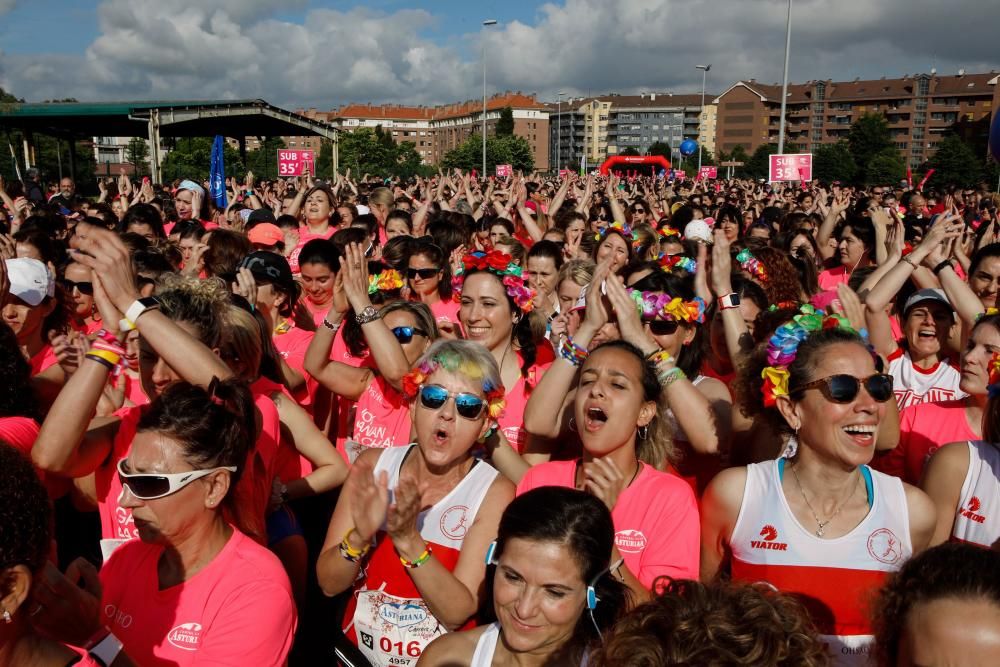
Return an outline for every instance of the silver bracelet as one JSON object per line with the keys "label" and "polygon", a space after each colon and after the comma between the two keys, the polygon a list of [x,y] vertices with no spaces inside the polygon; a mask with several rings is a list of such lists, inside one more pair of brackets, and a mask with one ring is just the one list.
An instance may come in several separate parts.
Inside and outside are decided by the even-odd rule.
{"label": "silver bracelet", "polygon": [[333,333],[336,333],[339,329],[342,323],[343,322],[339,322],[335,324],[330,322],[325,317],[322,321],[322,325]]}

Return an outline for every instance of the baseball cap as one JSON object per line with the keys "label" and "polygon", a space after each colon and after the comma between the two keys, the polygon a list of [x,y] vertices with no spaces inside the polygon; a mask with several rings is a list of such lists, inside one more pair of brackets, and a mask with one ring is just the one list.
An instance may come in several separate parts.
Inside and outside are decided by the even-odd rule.
{"label": "baseball cap", "polygon": [[256,251],[251,253],[241,261],[239,268],[248,268],[256,280],[277,285],[291,291],[296,287],[288,261],[281,255],[268,251]]}
{"label": "baseball cap", "polygon": [[914,307],[920,303],[928,301],[934,301],[945,305],[954,312],[954,309],[943,290],[938,288],[924,288],[916,291],[908,298],[904,306],[903,311],[904,315]]}
{"label": "baseball cap", "polygon": [[51,273],[45,264],[38,260],[30,258],[17,258],[5,260],[10,284],[10,294],[18,298],[33,307],[39,305],[45,298],[54,296],[55,283]]}
{"label": "baseball cap", "polygon": [[284,235],[280,229],[275,225],[269,222],[263,222],[254,226],[248,233],[248,238],[251,243],[267,246],[273,246],[284,241]]}
{"label": "baseball cap", "polygon": [[260,223],[264,222],[269,223],[275,223],[276,219],[273,212],[270,209],[262,208],[253,210],[248,214],[247,223]]}

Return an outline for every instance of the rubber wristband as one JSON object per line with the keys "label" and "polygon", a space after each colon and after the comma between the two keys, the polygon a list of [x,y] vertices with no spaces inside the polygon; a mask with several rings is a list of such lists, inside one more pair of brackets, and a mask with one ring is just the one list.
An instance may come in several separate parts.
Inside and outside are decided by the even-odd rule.
{"label": "rubber wristband", "polygon": [[342,556],[346,559],[352,562],[358,562],[367,554],[370,549],[370,543],[366,544],[364,548],[359,550],[351,547],[349,539],[352,533],[356,533],[356,530],[353,526],[344,536],[340,544],[340,551]]}
{"label": "rubber wristband", "polygon": [[95,354],[88,352],[85,357],[99,363],[105,367],[109,371],[113,372],[116,368],[116,364],[113,364],[109,361]]}
{"label": "rubber wristband", "polygon": [[121,361],[121,355],[108,350],[98,349],[92,349],[86,353],[86,356],[92,358],[99,358],[109,363],[113,366],[115,366]]}
{"label": "rubber wristband", "polygon": [[941,262],[935,266],[932,270],[934,275],[938,275],[944,269],[952,266],[952,262],[949,258]]}

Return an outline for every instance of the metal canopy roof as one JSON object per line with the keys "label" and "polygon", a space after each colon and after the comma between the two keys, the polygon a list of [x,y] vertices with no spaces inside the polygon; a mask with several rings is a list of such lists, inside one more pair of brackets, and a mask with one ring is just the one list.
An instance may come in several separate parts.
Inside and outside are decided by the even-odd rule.
{"label": "metal canopy roof", "polygon": [[65,138],[81,138],[97,136],[148,136],[150,115],[156,112],[160,137],[213,136],[217,134],[236,138],[250,136],[293,136],[318,135],[335,141],[337,130],[328,124],[270,105],[265,100],[251,100],[167,101],[108,102],[96,103],[17,103],[0,105],[0,127],[23,130]]}

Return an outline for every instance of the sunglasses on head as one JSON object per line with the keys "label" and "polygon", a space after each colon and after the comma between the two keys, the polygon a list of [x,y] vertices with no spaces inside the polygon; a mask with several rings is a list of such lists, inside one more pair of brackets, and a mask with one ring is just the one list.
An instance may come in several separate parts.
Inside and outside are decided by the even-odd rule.
{"label": "sunglasses on head", "polygon": [[651,333],[655,336],[659,336],[672,335],[677,331],[679,324],[676,320],[646,320],[645,322],[649,327]]}
{"label": "sunglasses on head", "polygon": [[450,392],[446,389],[438,385],[422,385],[419,394],[421,405],[427,409],[434,410],[441,408],[449,398],[454,398],[456,410],[460,416],[467,419],[474,420],[480,417],[486,405],[485,400],[473,394],[462,392],[458,393]]}
{"label": "sunglasses on head", "polygon": [[78,282],[67,279],[62,279],[60,282],[66,291],[70,293],[75,289],[79,290],[80,293],[84,295],[93,295],[93,283],[88,281]]}
{"label": "sunglasses on head", "polygon": [[788,392],[791,394],[818,387],[826,398],[834,402],[844,404],[852,402],[858,395],[862,385],[874,401],[881,403],[888,401],[893,395],[893,380],[890,375],[882,373],[876,373],[868,377],[861,379],[845,374],[839,374],[815,380]]}
{"label": "sunglasses on head", "polygon": [[411,342],[414,335],[418,335],[427,337],[427,332],[419,328],[407,326],[403,326],[399,327],[396,327],[391,330],[399,343],[404,344]]}
{"label": "sunglasses on head", "polygon": [[220,470],[226,470],[232,473],[238,471],[236,466],[224,466],[201,470],[196,470],[177,473],[128,473],[126,459],[118,461],[117,469],[120,482],[135,497],[142,500],[150,500],[164,497],[176,493],[192,482]]}
{"label": "sunglasses on head", "polygon": [[430,279],[440,272],[440,268],[420,268],[422,269],[407,268],[406,272],[408,279],[414,279],[418,276],[422,279]]}

